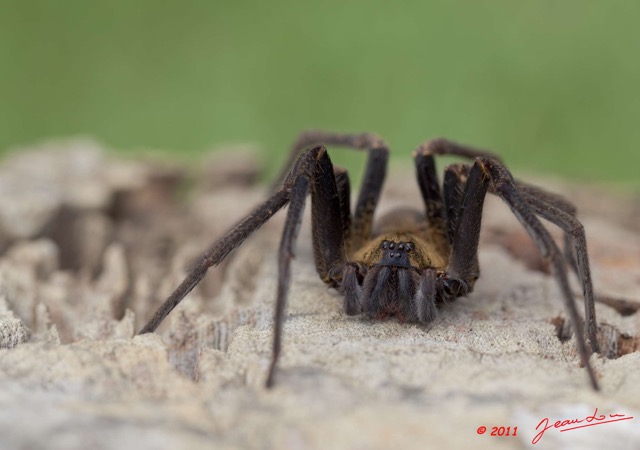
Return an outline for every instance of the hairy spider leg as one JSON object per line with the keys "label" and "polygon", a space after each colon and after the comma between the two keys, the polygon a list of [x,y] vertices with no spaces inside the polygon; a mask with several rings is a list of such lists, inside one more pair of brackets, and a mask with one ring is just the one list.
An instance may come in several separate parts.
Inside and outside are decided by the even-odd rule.
{"label": "hairy spider leg", "polygon": [[287,161],[273,187],[277,187],[286,177],[294,163],[302,151],[314,145],[337,146],[367,151],[367,161],[364,175],[354,213],[352,217],[349,236],[345,243],[347,253],[362,247],[371,237],[373,218],[383,185],[385,180],[389,150],[387,145],[380,137],[370,133],[348,134],[311,130],[301,133],[295,141],[290,151]]}
{"label": "hairy spider leg", "polygon": [[469,168],[463,164],[457,164],[446,167],[442,191],[437,174],[434,155],[451,154],[469,158],[475,158],[480,156],[495,157],[491,152],[467,147],[463,147],[442,139],[438,139],[425,142],[418,146],[414,152],[414,158],[418,182],[424,202],[430,240],[439,243],[440,252],[451,257],[454,253],[451,247],[463,245],[472,247],[467,260],[457,262],[458,266],[465,264],[456,271],[450,271],[437,277],[434,289],[432,280],[433,274],[423,270],[418,291],[420,295],[415,297],[415,307],[420,321],[429,321],[435,317],[435,304],[436,298],[444,301],[453,299],[470,293],[479,274],[479,266],[477,256],[477,239],[469,235],[479,231],[480,222],[476,227],[468,227],[462,230],[462,242],[454,239],[458,225],[459,213],[465,208],[464,195]]}
{"label": "hairy spider leg", "polygon": [[468,176],[469,166],[459,163],[446,166],[443,183],[443,192],[447,221],[447,237],[450,243],[452,243],[457,228],[458,218],[458,214],[461,208],[463,202],[466,183]]}
{"label": "hairy spider leg", "polygon": [[469,172],[464,164],[457,164],[447,167],[445,171],[445,177],[443,185],[444,195],[441,193],[435,163],[434,155],[446,154],[460,156],[471,159],[483,156],[500,160],[497,156],[488,151],[458,145],[443,139],[437,139],[424,142],[414,150],[414,157],[419,184],[425,205],[427,219],[432,227],[434,226],[445,234],[449,243],[453,243],[453,236],[456,226],[458,212],[462,204],[462,194],[464,190],[464,181]]}
{"label": "hairy spider leg", "polygon": [[436,167],[434,159],[432,155],[419,149],[414,152],[414,161],[416,169],[417,180],[425,206],[425,215],[429,227],[444,233],[446,229],[446,222],[447,218],[444,201],[436,171]]}
{"label": "hairy spider leg", "polygon": [[[345,239],[349,232],[344,223],[345,219],[350,223],[348,176],[346,171],[333,166],[328,154],[325,149],[314,162],[315,166],[309,169],[311,174],[312,241],[315,265],[318,274],[324,283],[334,285],[331,274],[344,266],[346,260]],[[307,153],[303,153],[303,160]]]}
{"label": "hairy spider leg", "polygon": [[345,245],[345,253],[346,251],[346,247],[350,241],[351,231],[351,224],[352,220],[351,213],[350,193],[351,189],[349,177],[347,170],[337,166],[334,164],[333,168],[335,179],[335,183],[337,188],[340,206],[340,210],[342,222],[342,233]]}
{"label": "hairy spider leg", "polygon": [[567,312],[571,320],[581,361],[587,371],[592,387],[596,390],[600,389],[589,361],[589,353],[586,347],[583,326],[572,295],[562,253],[549,233],[536,216],[533,208],[523,198],[508,169],[498,161],[487,157],[477,157],[471,169],[465,191],[463,207],[459,214],[459,222],[454,239],[451,258],[447,272],[465,280],[468,276],[472,281],[477,275],[477,269],[468,261],[477,261],[477,251],[482,211],[485,196],[490,187],[492,192],[505,201],[514,214],[524,227],[538,247],[543,257],[550,262],[553,273],[560,288]]}
{"label": "hairy spider leg", "polygon": [[575,218],[575,208],[570,209],[564,208],[560,202],[556,202],[551,198],[538,195],[540,190],[528,188],[526,190],[521,188],[522,196],[538,215],[560,227],[565,232],[565,252],[572,268],[576,273],[582,285],[585,302],[585,320],[587,328],[587,335],[592,351],[599,352],[599,347],[597,339],[597,324],[595,314],[595,296],[591,277],[584,226]]}
{"label": "hairy spider leg", "polygon": [[205,276],[208,269],[218,264],[230,253],[244,242],[246,238],[265,223],[289,201],[289,189],[282,188],[258,206],[244,219],[234,227],[222,238],[214,242],[192,267],[186,277],[167,299],[155,312],[152,317],[141,330],[139,334],[153,332],[166,317]]}
{"label": "hairy spider leg", "polygon": [[[317,146],[299,156],[284,181],[283,186],[293,183],[288,214],[280,249],[278,290],[274,323],[273,353],[266,386],[271,387],[274,382],[275,371],[281,348],[282,331],[287,294],[290,278],[290,261],[293,255],[293,248],[302,217],[306,195],[311,189],[312,211],[312,234],[315,264],[319,275],[324,282],[338,288],[344,287],[345,298],[344,307],[347,314],[356,314],[360,312],[360,306],[357,302],[360,287],[357,278],[357,265],[347,263],[348,245],[357,246],[370,238],[373,218],[386,173],[388,149],[382,140],[371,134],[345,135],[317,132],[304,134],[297,142],[319,142],[368,150],[368,161],[353,220],[350,213],[350,185],[347,171],[333,166],[324,146]],[[306,182],[298,181],[305,178]],[[293,154],[297,153],[295,146]]]}
{"label": "hairy spider leg", "polygon": [[457,225],[452,243],[452,248],[448,266],[446,270],[447,275],[461,280],[472,288],[479,276],[478,247],[484,201],[488,187],[488,183],[478,182],[483,174],[472,169],[467,180],[462,202],[457,213]]}
{"label": "hairy spider leg", "polygon": [[[575,206],[561,196],[519,181],[514,181],[522,197],[538,215],[560,227],[565,232],[564,245],[565,257],[577,275],[582,285],[585,304],[585,320],[587,324],[587,335],[592,351],[599,352],[597,337],[597,323],[595,313],[595,296],[591,276],[584,227],[575,217],[577,212]],[[455,155],[470,159],[474,159],[478,157],[488,157],[496,161],[500,161],[496,156],[489,152],[465,146],[443,139],[435,139],[419,146],[417,152],[432,155]],[[459,208],[449,203],[449,199],[452,195],[447,186],[447,174],[445,174],[445,202],[447,206],[448,228],[450,234],[456,225]],[[469,168],[464,169],[463,164],[453,170],[458,173],[457,178],[468,176]],[[495,194],[493,186],[489,186],[489,191]]]}
{"label": "hairy spider leg", "polygon": [[[565,232],[564,245],[565,257],[577,275],[582,285],[585,304],[585,320],[587,324],[587,335],[592,351],[598,352],[597,329],[597,323],[595,313],[595,296],[591,276],[584,227],[576,218],[576,209],[573,204],[561,196],[520,181],[514,181],[522,197],[538,215],[560,227]],[[434,139],[418,147],[418,151],[431,154],[460,156],[470,159],[474,159],[478,157],[488,157],[497,161],[501,161],[489,152],[465,146],[443,139]],[[467,176],[469,169],[462,166],[455,170],[460,172],[463,176]],[[447,183],[445,174],[445,204],[447,204]],[[449,219],[448,225],[450,233],[453,220]],[[493,186],[489,186],[489,191],[495,194]],[[460,209],[454,206],[453,211]],[[448,208],[448,213],[453,209]],[[457,226],[453,222],[453,227]]]}
{"label": "hairy spider leg", "polygon": [[[560,195],[546,191],[536,186],[531,185],[520,180],[516,180],[516,184],[519,186],[520,190],[527,194],[526,199],[533,198],[567,213],[575,218],[577,215],[577,208],[569,201]],[[572,234],[563,229],[564,233],[564,249],[566,258],[576,274],[580,276],[574,251],[576,248],[574,243]]]}
{"label": "hairy spider leg", "polygon": [[316,146],[302,154],[295,163],[294,167],[283,184],[283,188],[290,189],[290,201],[279,252],[278,265],[279,272],[274,323],[273,352],[267,379],[266,386],[273,387],[275,372],[281,349],[282,333],[286,303],[290,281],[290,272],[291,260],[294,256],[295,244],[302,219],[307,195],[310,189],[312,202],[312,218],[314,254],[318,272],[322,277],[329,277],[329,269],[336,267],[343,267],[346,261],[342,219],[344,213],[333,167],[325,147]]}

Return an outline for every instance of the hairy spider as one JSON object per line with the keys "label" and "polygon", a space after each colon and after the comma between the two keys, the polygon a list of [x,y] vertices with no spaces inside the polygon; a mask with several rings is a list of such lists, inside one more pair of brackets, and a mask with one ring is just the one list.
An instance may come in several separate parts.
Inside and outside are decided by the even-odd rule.
{"label": "hairy spider", "polygon": [[[279,269],[272,357],[266,387],[273,386],[276,365],[280,352],[284,313],[290,278],[290,266],[308,192],[312,199],[312,235],[315,264],[321,280],[344,295],[344,312],[349,315],[363,314],[374,320],[394,316],[405,321],[427,323],[435,319],[439,303],[469,294],[479,276],[478,245],[484,199],[488,191],[504,200],[549,262],[563,296],[566,309],[575,333],[578,351],[594,390],[599,388],[591,366],[583,328],[568,281],[566,263],[576,272],[583,288],[588,343],[592,351],[597,352],[595,306],[584,229],[575,216],[576,208],[562,197],[516,180],[498,158],[490,153],[442,139],[432,140],[420,145],[414,153],[418,182],[425,205],[424,212],[402,209],[389,213],[374,223],[373,218],[385,177],[389,150],[384,141],[374,134],[340,134],[314,131],[302,133],[294,144],[287,164],[270,198],[258,206],[223,237],[212,244],[182,282],[156,312],[140,333],[152,332],[184,297],[202,280],[209,268],[218,264],[288,202],[289,206],[279,251],[278,264]],[[353,215],[350,206],[350,186],[347,171],[332,165],[324,145],[333,145],[368,151],[367,166]],[[453,155],[474,160],[472,165],[455,164],[446,167],[441,191],[433,155]],[[564,256],[537,215],[559,226],[565,232],[565,252]]]}

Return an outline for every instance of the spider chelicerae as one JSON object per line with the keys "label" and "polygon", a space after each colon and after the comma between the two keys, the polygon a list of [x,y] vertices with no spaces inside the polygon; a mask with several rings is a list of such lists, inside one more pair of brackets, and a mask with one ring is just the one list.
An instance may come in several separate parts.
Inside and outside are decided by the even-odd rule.
{"label": "spider chelicerae", "polygon": [[[267,379],[267,387],[273,386],[276,366],[281,348],[283,322],[291,271],[290,267],[307,197],[311,193],[313,253],[316,267],[321,280],[344,296],[344,312],[349,315],[363,314],[372,319],[381,319],[391,316],[410,322],[427,323],[435,320],[438,304],[470,293],[479,275],[478,246],[484,200],[487,192],[497,195],[506,203],[527,231],[550,266],[559,286],[575,335],[579,354],[594,389],[598,390],[598,384],[589,360],[590,351],[598,352],[594,298],[584,228],[576,218],[576,208],[563,197],[514,179],[509,171],[494,154],[442,139],[431,140],[417,147],[414,153],[417,179],[424,203],[424,211],[400,209],[391,212],[374,222],[374,214],[386,175],[389,150],[384,141],[374,134],[344,134],[319,131],[303,132],[295,142],[285,169],[280,175],[271,196],[221,238],[214,242],[188,273],[184,280],[154,314],[139,333],[153,332],[178,303],[202,280],[209,268],[218,264],[285,205],[289,205],[278,256],[278,278],[272,358]],[[325,146],[347,147],[368,152],[366,169],[354,211],[351,211],[349,176],[345,170],[333,165]],[[586,341],[583,322],[578,312],[568,281],[567,265],[575,271],[582,285],[585,305]],[[434,159],[435,155],[452,155],[473,160],[472,164],[452,164],[445,168],[442,188],[439,182]],[[565,235],[563,253],[540,221],[539,216],[560,227]]]}

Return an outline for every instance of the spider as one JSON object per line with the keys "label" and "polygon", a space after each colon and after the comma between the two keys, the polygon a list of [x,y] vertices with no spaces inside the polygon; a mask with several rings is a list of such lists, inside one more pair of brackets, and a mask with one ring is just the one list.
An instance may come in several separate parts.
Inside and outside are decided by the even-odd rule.
{"label": "spider", "polygon": [[[478,246],[484,200],[487,192],[497,195],[506,203],[529,234],[550,266],[559,286],[573,328],[582,365],[586,368],[593,389],[598,390],[598,383],[589,361],[589,351],[598,352],[594,298],[584,228],[576,218],[576,208],[562,197],[517,180],[494,154],[442,139],[431,140],[420,145],[414,152],[417,179],[424,203],[424,211],[400,209],[391,212],[374,222],[374,214],[386,175],[389,149],[383,140],[374,134],[345,134],[320,131],[308,131],[301,134],[292,147],[288,162],[280,176],[271,196],[259,205],[224,236],[213,243],[192,268],[184,280],[158,309],[139,334],[153,332],[178,303],[202,280],[209,268],[218,264],[285,205],[289,205],[278,255],[278,274],[272,354],[266,385],[272,388],[281,347],[284,313],[291,273],[290,267],[307,197],[311,193],[313,251],[316,269],[322,281],[342,294],[344,311],[348,315],[362,314],[371,319],[383,319],[392,315],[402,321],[428,323],[434,320],[439,304],[470,293],[479,275]],[[349,176],[346,170],[333,165],[325,146],[338,146],[367,151],[366,169],[353,215],[351,209]],[[583,289],[587,338],[568,282],[567,263],[577,274]],[[472,164],[454,164],[446,167],[441,188],[436,172],[435,155],[452,155],[473,160]],[[560,227],[565,232],[564,255],[540,221],[538,215]]]}

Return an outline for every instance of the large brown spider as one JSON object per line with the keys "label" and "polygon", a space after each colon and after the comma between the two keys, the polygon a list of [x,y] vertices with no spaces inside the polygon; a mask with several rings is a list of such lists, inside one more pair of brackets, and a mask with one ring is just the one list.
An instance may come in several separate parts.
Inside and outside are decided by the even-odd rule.
{"label": "large brown spider", "polygon": [[[272,387],[281,344],[282,327],[290,277],[290,266],[308,192],[312,199],[312,234],[315,264],[321,280],[344,295],[344,311],[349,315],[363,314],[375,320],[394,315],[404,321],[427,323],[435,319],[438,304],[470,293],[479,275],[478,245],[484,199],[488,190],[505,201],[549,262],[563,296],[566,309],[575,333],[578,350],[594,390],[599,387],[590,364],[583,328],[567,278],[566,261],[576,271],[583,288],[588,342],[592,351],[597,352],[595,306],[584,229],[575,216],[575,207],[562,197],[516,180],[495,155],[443,139],[431,140],[418,147],[414,153],[418,182],[425,205],[425,213],[406,209],[396,210],[379,219],[374,227],[373,217],[385,178],[389,150],[384,141],[374,134],[339,134],[323,132],[304,132],[295,142],[286,167],[272,196],[257,207],[223,237],[213,243],[191,270],[185,279],[156,312],[140,333],[152,332],[184,297],[202,280],[209,268],[218,264],[250,235],[289,202],[289,206],[279,251],[278,266],[279,271],[272,356],[266,387]],[[350,186],[347,171],[332,165],[324,145],[335,145],[368,151],[366,170],[354,214],[350,207]],[[474,160],[472,165],[455,163],[446,168],[441,191],[436,173],[434,155],[454,155]],[[537,216],[556,224],[565,232],[565,257],[560,250]]]}

